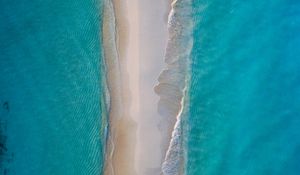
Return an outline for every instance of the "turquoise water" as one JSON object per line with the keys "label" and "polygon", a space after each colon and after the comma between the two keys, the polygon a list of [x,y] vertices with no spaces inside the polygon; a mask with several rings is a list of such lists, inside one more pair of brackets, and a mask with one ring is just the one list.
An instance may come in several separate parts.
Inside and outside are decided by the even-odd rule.
{"label": "turquoise water", "polygon": [[248,0],[244,1],[234,0],[227,1],[219,0],[193,0],[194,44],[191,55],[191,77],[188,91],[189,97],[187,124],[185,128],[187,152],[186,159],[186,175],[300,175],[300,42],[300,1],[292,0],[276,0],[268,1]]}
{"label": "turquoise water", "polygon": [[66,0],[37,0],[25,1],[5,0],[0,2],[0,108],[0,119],[1,123],[0,138],[1,143],[0,152],[0,174],[17,175],[102,175],[103,157],[103,140],[105,120],[105,108],[103,100],[102,72],[101,25],[101,1],[87,0],[82,1]]}
{"label": "turquoise water", "polygon": [[[300,33],[300,2],[293,0],[280,0],[266,1],[248,0],[244,1],[234,0],[227,1],[215,0],[194,0],[191,13],[185,11],[189,20],[193,20],[193,28],[183,28],[183,30],[193,30],[193,46],[190,56],[190,76],[183,119],[183,135],[178,136],[185,141],[185,175],[300,175]],[[101,2],[96,0],[80,1],[39,0],[25,1],[3,0],[0,4],[0,174],[15,175],[102,175],[106,118],[105,97],[101,41]],[[177,1],[182,6],[189,5],[189,1]],[[179,152],[176,147],[175,153]]]}

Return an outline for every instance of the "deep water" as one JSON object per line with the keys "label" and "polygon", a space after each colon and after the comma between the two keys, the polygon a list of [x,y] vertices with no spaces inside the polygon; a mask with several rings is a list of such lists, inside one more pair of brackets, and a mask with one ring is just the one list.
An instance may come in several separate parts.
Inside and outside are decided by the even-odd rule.
{"label": "deep water", "polygon": [[188,114],[185,126],[186,147],[187,151],[185,169],[185,175],[300,175],[300,32],[300,1],[292,0],[276,0],[268,1],[248,0],[244,1],[236,0],[225,1],[221,0],[193,0],[194,44],[190,58],[191,66],[191,76],[188,91],[189,98],[187,108]]}
{"label": "deep water", "polygon": [[4,0],[0,2],[0,122],[0,174],[11,175],[97,175],[102,174],[103,158],[104,127],[105,123],[104,117],[106,113],[103,98],[103,72],[101,41],[101,1],[95,0],[78,1],[74,0],[33,0],[29,1]]}

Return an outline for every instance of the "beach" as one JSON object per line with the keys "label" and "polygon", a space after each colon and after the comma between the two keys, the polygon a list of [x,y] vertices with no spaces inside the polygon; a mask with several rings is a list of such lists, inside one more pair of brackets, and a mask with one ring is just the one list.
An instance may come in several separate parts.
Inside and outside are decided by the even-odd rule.
{"label": "beach", "polygon": [[[161,172],[161,165],[165,156],[168,144],[162,144],[162,140],[168,140],[159,128],[159,124],[163,121],[157,111],[159,96],[155,94],[153,89],[157,82],[160,73],[164,67],[164,54],[167,41],[167,18],[170,7],[170,2],[159,0],[151,1],[126,0],[128,1],[116,0],[111,1],[106,0],[104,8],[103,35],[104,49],[104,53],[107,69],[107,81],[110,97],[109,125],[110,125],[105,167],[105,175],[132,175],[136,174],[141,175],[159,175]],[[167,134],[171,137],[171,131]]]}
{"label": "beach", "polygon": [[[156,0],[151,1],[145,0],[140,0],[140,43],[140,95],[143,100],[141,100],[141,114],[139,119],[138,136],[138,172],[143,175],[153,175],[160,174],[161,170],[161,166],[168,146],[169,140],[167,135],[171,136],[171,131],[166,134],[166,130],[165,126],[169,124],[167,122],[158,112],[158,106],[159,96],[154,91],[154,86],[158,84],[158,77],[165,66],[164,57],[168,36],[167,23],[167,19],[170,8],[170,1]],[[173,119],[177,119],[175,115]]]}
{"label": "beach", "polygon": [[129,97],[131,92],[129,91],[128,78],[128,74],[126,68],[126,50],[124,46],[127,45],[128,28],[123,26],[126,25],[126,20],[122,18],[123,16],[123,9],[125,6],[122,1],[105,1],[104,6],[103,34],[104,52],[105,59],[107,70],[107,75],[106,75],[110,98],[109,123],[109,134],[107,142],[107,148],[104,172],[105,175],[136,175],[134,165],[134,155],[136,138],[136,124],[132,119],[130,111],[128,110],[130,106]]}

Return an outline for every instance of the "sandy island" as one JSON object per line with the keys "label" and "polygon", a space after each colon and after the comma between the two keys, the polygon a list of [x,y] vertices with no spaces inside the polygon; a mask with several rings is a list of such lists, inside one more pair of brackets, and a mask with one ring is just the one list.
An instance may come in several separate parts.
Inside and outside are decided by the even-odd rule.
{"label": "sandy island", "polygon": [[[170,8],[170,1],[162,0],[104,0],[103,25],[103,31],[104,53],[107,70],[107,82],[110,93],[110,115],[109,113],[110,134],[106,152],[105,175],[161,175],[161,166],[168,145],[162,143],[166,136],[159,129],[159,124],[163,121],[157,111],[157,106],[159,98],[154,92],[153,88],[157,83],[157,79],[164,66],[164,54],[167,41],[167,18]],[[169,132],[167,137],[171,137],[171,132]]]}

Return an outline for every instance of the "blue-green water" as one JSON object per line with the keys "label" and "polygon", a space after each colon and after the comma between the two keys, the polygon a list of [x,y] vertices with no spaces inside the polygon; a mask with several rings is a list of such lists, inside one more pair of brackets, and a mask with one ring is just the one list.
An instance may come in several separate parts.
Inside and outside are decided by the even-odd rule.
{"label": "blue-green water", "polygon": [[227,1],[219,0],[194,0],[192,15],[193,15],[194,27],[193,31],[194,43],[190,59],[191,63],[191,75],[188,92],[189,98],[187,108],[188,113],[185,125],[185,135],[187,153],[185,171],[187,175],[300,175],[300,32],[300,1],[292,0],[276,0],[268,1],[248,0],[244,1],[234,0]]}
{"label": "blue-green water", "polygon": [[[195,24],[191,29],[186,26],[182,30],[192,30],[193,46],[189,60],[190,68],[186,102],[182,120],[183,135],[185,158],[185,175],[300,175],[300,8],[300,1],[288,0],[259,1],[255,0],[240,1],[236,0],[225,1],[217,0],[193,0],[191,11],[180,12]],[[102,175],[106,118],[105,96],[101,41],[101,2],[97,0],[71,1],[48,0],[16,1],[0,1],[0,174],[13,175]],[[180,7],[190,5],[190,1],[178,1]]]}
{"label": "blue-green water", "polygon": [[0,5],[0,116],[1,123],[0,174],[17,175],[102,175],[103,157],[103,140],[105,120],[105,108],[103,100],[102,72],[101,25],[101,1],[93,0],[76,1],[72,0],[33,0],[29,1],[1,0]]}

